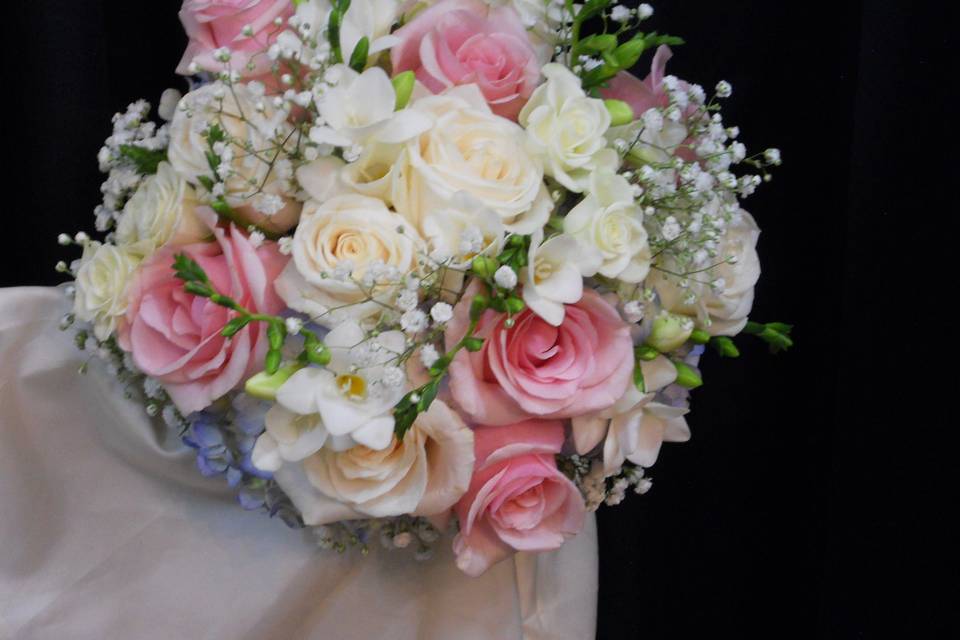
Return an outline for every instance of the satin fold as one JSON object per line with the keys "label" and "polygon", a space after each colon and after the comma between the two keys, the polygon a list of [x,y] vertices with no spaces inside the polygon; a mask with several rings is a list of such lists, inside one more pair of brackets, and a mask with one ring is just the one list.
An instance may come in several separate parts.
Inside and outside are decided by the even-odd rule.
{"label": "satin fold", "polygon": [[68,307],[61,289],[26,287],[0,290],[0,638],[33,639],[172,638],[479,639],[587,639],[595,636],[597,584],[597,548],[595,520],[589,516],[584,531],[557,551],[536,556],[519,554],[474,580],[456,570],[448,538],[438,545],[433,560],[418,563],[407,551],[338,554],[318,550],[307,533],[288,530],[281,522],[241,509],[222,478],[205,479],[196,470],[193,453],[158,421],[149,419],[140,405],[124,398],[121,387],[94,358],[83,377],[76,370],[89,357],[72,346],[72,332],[60,332],[56,326]]}

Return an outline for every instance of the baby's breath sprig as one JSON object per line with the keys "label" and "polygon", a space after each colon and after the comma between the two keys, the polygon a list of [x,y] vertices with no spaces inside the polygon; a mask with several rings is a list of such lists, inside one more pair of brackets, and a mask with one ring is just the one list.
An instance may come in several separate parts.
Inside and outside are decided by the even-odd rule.
{"label": "baby's breath sprig", "polygon": [[[175,256],[173,266],[176,276],[184,282],[184,288],[188,293],[205,298],[238,314],[227,322],[221,330],[221,336],[231,338],[251,322],[263,322],[267,324],[267,338],[269,344],[264,366],[266,374],[272,376],[278,372],[282,359],[282,348],[289,333],[287,319],[279,316],[251,312],[230,297],[217,292],[202,267],[194,260],[185,254],[181,253]],[[309,364],[326,365],[331,360],[330,351],[314,332],[298,325],[297,332],[304,337],[304,347],[297,360],[302,365]]]}
{"label": "baby's breath sprig", "polygon": [[419,414],[426,412],[439,392],[440,385],[457,353],[464,348],[473,353],[483,348],[484,339],[473,335],[484,312],[491,307],[491,298],[484,294],[477,294],[472,299],[470,309],[470,323],[464,335],[457,344],[435,361],[428,371],[430,378],[428,382],[408,393],[395,405],[393,412],[395,424],[394,431],[398,441],[402,439]]}

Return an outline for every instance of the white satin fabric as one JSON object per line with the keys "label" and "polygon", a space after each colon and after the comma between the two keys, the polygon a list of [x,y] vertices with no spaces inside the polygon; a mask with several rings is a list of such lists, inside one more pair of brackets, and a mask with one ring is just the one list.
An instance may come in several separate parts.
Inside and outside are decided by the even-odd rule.
{"label": "white satin fabric", "polygon": [[504,561],[476,580],[462,575],[455,567],[447,538],[431,561],[417,562],[408,551],[339,554],[318,550],[307,534],[287,529],[280,521],[240,509],[222,478],[205,479],[196,471],[192,453],[163,428],[147,418],[139,405],[124,399],[120,386],[93,361],[86,376],[76,372],[86,356],[74,349],[71,332],[60,332],[56,326],[67,305],[61,291],[53,288],[0,288],[0,638],[61,639],[278,638],[500,639],[593,638],[596,618],[597,556],[595,522],[591,516],[584,531],[557,552]]}

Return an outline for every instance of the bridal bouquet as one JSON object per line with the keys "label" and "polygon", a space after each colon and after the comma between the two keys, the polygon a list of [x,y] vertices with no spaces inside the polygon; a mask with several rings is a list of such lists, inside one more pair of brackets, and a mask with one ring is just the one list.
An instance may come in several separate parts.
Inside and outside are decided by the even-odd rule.
{"label": "bridal bouquet", "polygon": [[721,80],[713,91],[667,74],[666,66],[680,39],[645,29],[654,11],[647,3],[632,9],[609,0],[409,0],[185,0],[180,15],[190,42],[177,71],[189,78],[189,93],[167,90],[160,99],[157,126],[143,100],[117,115],[98,160],[107,177],[95,220],[101,239],[61,234],[60,244],[81,246],[81,258],[57,266],[76,280],[66,288],[75,305],[61,325],[76,329],[76,344],[102,358],[127,391],[195,450],[201,473],[224,476],[244,505],[314,531],[323,547],[411,546],[422,557],[450,531],[458,568],[474,576],[516,551],[553,551],[581,529],[587,512],[651,488],[647,474],[663,443],[688,440],[689,391],[702,383],[697,363],[709,345],[723,358],[739,355],[732,336],[752,333],[778,350],[790,346],[789,325],[748,321],[758,275],[757,224],[740,205],[781,161],[776,148],[751,156],[719,112],[732,87]]}

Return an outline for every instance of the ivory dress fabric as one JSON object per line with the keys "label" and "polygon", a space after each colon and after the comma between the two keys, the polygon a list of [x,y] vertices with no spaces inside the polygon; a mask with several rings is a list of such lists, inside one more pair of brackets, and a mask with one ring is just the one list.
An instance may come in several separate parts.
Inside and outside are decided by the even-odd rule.
{"label": "ivory dress fabric", "polygon": [[279,521],[241,509],[222,478],[204,479],[195,468],[193,453],[159,423],[148,419],[140,405],[124,398],[121,387],[94,360],[84,377],[76,372],[87,356],[72,346],[72,332],[60,332],[56,325],[68,306],[59,288],[0,288],[0,639],[257,639],[262,638],[387,639],[583,639],[595,636],[597,581],[597,544],[594,518],[589,517],[584,531],[558,551],[537,556],[520,554],[473,580],[455,568],[448,538],[437,544],[434,559],[418,563],[411,552],[374,549],[368,557],[319,550],[307,532],[289,530]]}

